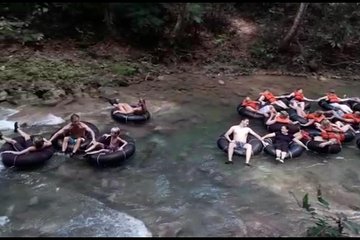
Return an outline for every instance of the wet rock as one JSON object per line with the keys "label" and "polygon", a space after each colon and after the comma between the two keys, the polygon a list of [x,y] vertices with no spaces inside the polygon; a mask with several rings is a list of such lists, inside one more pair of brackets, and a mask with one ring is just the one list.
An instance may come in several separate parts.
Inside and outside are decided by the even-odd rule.
{"label": "wet rock", "polygon": [[159,76],[158,75],[157,80],[163,81],[165,78],[164,76]]}
{"label": "wet rock", "polygon": [[113,96],[114,96],[118,95],[118,91],[116,91],[113,87],[103,86],[98,89],[101,95],[104,96],[108,97]]}
{"label": "wet rock", "polygon": [[218,82],[220,85],[224,85],[226,83],[222,80],[218,80]]}
{"label": "wet rock", "polygon": [[8,97],[8,93],[7,92],[3,90],[3,91],[0,92],[0,102],[5,101],[6,101],[7,97]]}
{"label": "wet rock", "polygon": [[36,196],[35,196],[31,198],[29,202],[29,206],[35,205],[39,202],[39,198]]}
{"label": "wet rock", "polygon": [[176,222],[166,223],[160,224],[158,228],[159,228],[159,237],[174,237],[178,236],[178,235],[182,229],[182,223],[177,221]]}

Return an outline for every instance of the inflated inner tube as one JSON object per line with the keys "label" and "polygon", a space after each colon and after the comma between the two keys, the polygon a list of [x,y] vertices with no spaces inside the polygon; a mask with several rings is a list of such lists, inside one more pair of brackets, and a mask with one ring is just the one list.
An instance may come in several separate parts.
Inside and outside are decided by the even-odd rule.
{"label": "inflated inner tube", "polygon": [[[141,114],[131,114],[113,113],[118,109],[115,108],[111,110],[111,117],[115,120],[121,123],[129,123],[127,122],[142,123],[148,121],[150,118],[150,114],[147,110],[145,113]],[[136,107],[136,105],[131,105],[132,107]]]}
{"label": "inflated inner tube", "polygon": [[[298,157],[302,154],[305,149],[301,146],[295,143],[296,142],[291,142],[289,146],[289,151],[288,151],[286,156],[285,159],[294,158]],[[273,143],[274,138],[268,138],[270,139],[265,139],[269,144],[264,148],[264,152],[265,152],[275,157],[276,155],[276,151],[274,146]]]}
{"label": "inflated inner tube", "polygon": [[348,103],[353,111],[360,111],[360,103],[358,101],[350,100],[349,99]]}
{"label": "inflated inner tube", "polygon": [[246,107],[245,107],[240,104],[239,104],[237,108],[237,111],[240,115],[248,117],[257,119],[261,119],[264,118],[264,115],[260,114],[261,113],[256,112],[246,109]]}
{"label": "inflated inner tube", "polygon": [[292,124],[278,123],[274,123],[274,124],[267,126],[267,130],[270,132],[276,132],[281,131],[281,127],[285,125],[286,127],[287,125],[289,129],[289,133],[293,134],[299,131],[300,131],[300,125],[298,124]]}
{"label": "inflated inner tube", "polygon": [[[51,158],[54,152],[54,150],[52,146],[45,148],[38,151],[31,152],[24,154],[20,155],[16,155],[8,153],[2,154],[2,161],[5,167],[15,167],[18,169],[26,169],[39,166],[44,164],[45,162]],[[16,151],[16,149],[14,149],[13,145],[9,143],[5,143],[0,149],[0,152],[7,151]],[[25,140],[23,137],[19,136],[19,137],[12,138],[18,142],[18,143],[24,147],[26,146],[25,144]]]}
{"label": "inflated inner tube", "polygon": [[[54,147],[58,150],[61,150],[64,137],[70,135],[67,133],[60,135],[52,141]],[[80,153],[84,151],[90,143],[92,140],[91,135],[90,133],[86,131],[85,141],[82,143],[81,144],[77,152]],[[99,129],[93,124],[89,122],[84,121],[80,121],[85,124],[93,130],[96,137],[99,133]],[[72,151],[74,146],[69,144],[68,145],[67,151]],[[61,127],[55,131],[52,135],[52,136],[58,131],[63,127]]]}
{"label": "inflated inner tube", "polygon": [[[129,158],[134,154],[136,149],[135,147],[135,143],[134,139],[126,135],[120,135],[121,138],[128,142],[128,143],[122,150],[110,153],[98,153],[90,155],[86,155],[87,161],[91,164],[95,166],[103,167],[108,166],[115,166],[119,165]],[[100,137],[98,141],[105,144],[105,145],[109,145],[110,141],[110,137],[106,138],[102,136],[103,137]]]}
{"label": "inflated inner tube", "polygon": [[333,144],[322,147],[318,146],[322,143],[321,141],[307,140],[300,140],[311,150],[319,153],[330,154],[336,154],[340,152],[341,150],[341,145],[336,143],[337,144]]}
{"label": "inflated inner tube", "polygon": [[[349,130],[347,132],[343,133],[345,137],[343,142],[351,142],[355,137],[354,133]],[[321,136],[321,131],[317,129],[309,128],[311,129],[305,129],[305,131],[307,131],[310,135],[310,136],[314,137],[317,136]]]}
{"label": "inflated inner tube", "polygon": [[[330,105],[328,101],[324,99],[323,99],[319,101],[318,104],[320,107],[326,110],[339,110],[339,109],[331,105]],[[339,103],[340,104],[344,104],[349,106],[350,107],[351,107],[348,101],[344,101]]]}
{"label": "inflated inner tube", "polygon": [[[262,142],[258,139],[250,134],[249,134],[247,139],[247,143],[249,143],[252,147],[252,155],[256,155],[260,153],[262,151],[263,147]],[[226,133],[224,133],[218,138],[217,142],[217,146],[222,150],[227,153],[228,151],[229,143],[227,139],[226,139],[224,135]],[[246,150],[243,148],[240,149],[235,147],[234,150],[234,154],[241,156],[246,156]],[[230,139],[232,139],[232,137],[230,134]]]}

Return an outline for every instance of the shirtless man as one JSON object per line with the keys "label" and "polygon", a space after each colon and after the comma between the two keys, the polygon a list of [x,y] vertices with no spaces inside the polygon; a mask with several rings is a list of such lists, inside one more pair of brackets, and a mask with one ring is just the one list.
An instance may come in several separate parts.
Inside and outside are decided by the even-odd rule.
{"label": "shirtless man", "polygon": [[146,103],[144,99],[140,98],[136,106],[134,107],[127,103],[118,103],[118,102],[117,98],[115,101],[108,101],[117,109],[113,112],[115,113],[119,113],[128,115],[131,114],[139,115],[144,113],[147,112],[147,108]]}
{"label": "shirtless man", "polygon": [[[232,158],[235,146],[237,148],[242,148],[246,149],[246,165],[250,166],[250,163],[249,163],[252,152],[252,147],[251,145],[247,143],[247,138],[249,133],[251,134],[260,140],[264,145],[266,144],[258,134],[254,132],[251,128],[248,127],[249,123],[249,119],[246,118],[241,121],[239,125],[235,125],[231,127],[230,128],[225,134],[225,138],[229,141],[228,154],[228,160],[225,164],[233,164]],[[233,134],[233,140],[231,140],[229,136],[231,136],[229,135]]]}
{"label": "shirtless man", "polygon": [[68,146],[68,144],[70,144],[74,145],[73,150],[70,156],[72,156],[76,153],[79,148],[81,144],[81,143],[85,141],[85,133],[86,131],[90,133],[92,138],[91,144],[95,143],[95,134],[93,130],[85,124],[84,123],[80,121],[80,116],[76,114],[72,114],[70,118],[71,122],[66,125],[57,132],[51,137],[49,141],[51,142],[55,139],[60,135],[69,132],[71,136],[65,136],[63,142],[62,147],[62,151],[64,154]]}

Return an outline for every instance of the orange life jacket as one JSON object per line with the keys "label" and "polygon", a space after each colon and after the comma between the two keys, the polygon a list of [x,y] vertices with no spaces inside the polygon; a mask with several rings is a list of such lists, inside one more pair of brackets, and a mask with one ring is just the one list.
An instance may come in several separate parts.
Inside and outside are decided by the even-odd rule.
{"label": "orange life jacket", "polygon": [[298,101],[303,101],[304,99],[304,94],[298,91],[294,91],[294,99]]}
{"label": "orange life jacket", "polygon": [[275,120],[277,121],[275,122],[282,123],[288,123],[286,124],[290,123],[290,119],[288,117],[284,118],[280,117],[281,116],[276,116]]}
{"label": "orange life jacket", "polygon": [[247,107],[247,106],[251,107],[256,110],[260,109],[259,108],[259,103],[257,101],[247,100],[243,100],[242,105],[243,106]]}
{"label": "orange life jacket", "polygon": [[261,95],[265,97],[265,100],[269,101],[271,103],[275,102],[276,100],[275,96],[270,92],[266,93],[261,93]]}
{"label": "orange life jacket", "polygon": [[352,114],[344,114],[342,117],[346,119],[350,119],[354,120],[355,123],[360,123],[360,117],[356,116],[358,115]]}
{"label": "orange life jacket", "polygon": [[345,139],[345,135],[343,133],[335,132],[334,133],[334,128],[332,127],[328,127],[330,128],[323,129],[325,130],[321,132],[321,137],[324,139],[328,140],[332,139],[336,139],[339,143],[343,142]]}
{"label": "orange life jacket", "polygon": [[333,93],[328,93],[327,96],[329,102],[332,103],[336,103],[340,101],[337,95]]}
{"label": "orange life jacket", "polygon": [[312,113],[311,114],[307,114],[306,117],[308,119],[312,119],[316,122],[319,123],[326,118],[325,117],[323,114],[318,117],[314,116],[316,115]]}

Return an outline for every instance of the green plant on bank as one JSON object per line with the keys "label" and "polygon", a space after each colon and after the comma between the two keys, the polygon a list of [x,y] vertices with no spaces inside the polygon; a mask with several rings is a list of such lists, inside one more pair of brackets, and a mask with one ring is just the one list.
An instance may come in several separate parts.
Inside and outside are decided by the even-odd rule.
{"label": "green plant on bank", "polygon": [[4,66],[4,70],[0,72],[0,79],[4,81],[5,80],[16,80],[21,82],[25,81],[42,80],[50,80],[54,81],[61,80],[69,80],[85,78],[94,74],[100,70],[96,66],[74,65],[74,64],[56,60],[49,60],[41,59],[32,58],[25,60],[11,60],[1,64]]}
{"label": "green plant on bank", "polygon": [[[299,206],[306,210],[309,214],[310,212],[311,219],[314,223],[314,226],[309,227],[306,232],[306,237],[341,237],[348,236],[348,233],[344,232],[344,230],[347,230],[354,234],[359,234],[360,230],[360,225],[352,220],[360,217],[354,216],[355,217],[350,217],[341,212],[336,212],[331,210],[330,205],[322,196],[321,189],[319,185],[317,192],[317,196],[318,204],[321,207],[316,209],[309,202],[309,196],[307,192],[302,199],[302,204],[295,198]],[[289,193],[293,194],[292,192]]]}
{"label": "green plant on bank", "polygon": [[132,76],[136,74],[138,70],[134,67],[130,66],[125,63],[117,63],[112,66],[112,71],[116,74],[120,76]]}

